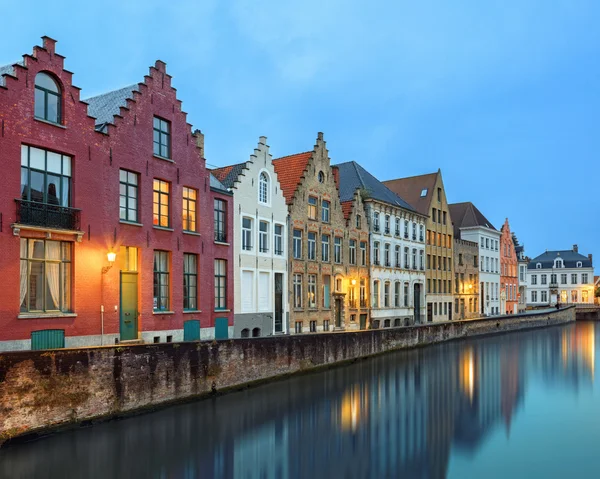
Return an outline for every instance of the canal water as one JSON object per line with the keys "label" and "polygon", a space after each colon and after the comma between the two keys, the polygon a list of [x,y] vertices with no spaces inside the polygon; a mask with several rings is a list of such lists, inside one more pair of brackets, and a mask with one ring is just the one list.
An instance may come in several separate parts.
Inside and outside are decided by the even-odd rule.
{"label": "canal water", "polygon": [[600,326],[594,323],[579,323],[566,326],[455,342],[417,350],[394,353],[328,371],[302,376],[217,398],[174,407],[162,411],[59,434],[33,442],[0,449],[0,478],[257,478],[557,478],[600,478],[600,396],[595,380],[595,334]]}

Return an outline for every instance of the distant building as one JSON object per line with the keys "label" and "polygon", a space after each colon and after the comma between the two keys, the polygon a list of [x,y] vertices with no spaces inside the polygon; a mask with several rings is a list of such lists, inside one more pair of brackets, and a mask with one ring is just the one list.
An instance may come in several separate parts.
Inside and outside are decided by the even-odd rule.
{"label": "distant building", "polygon": [[235,298],[234,337],[257,337],[287,332],[288,294],[288,276],[287,271],[288,247],[287,243],[288,233],[288,209],[272,163],[272,159],[266,137],[262,136],[249,161],[216,169],[211,172],[234,194],[234,280]]}
{"label": "distant building", "polygon": [[340,194],[343,210],[348,201],[352,200],[357,191],[361,193],[363,200],[365,215],[364,221],[368,224],[370,241],[371,314],[373,328],[418,324],[425,321],[425,225],[427,216],[418,212],[405,201],[386,187],[356,162],[348,162],[332,166],[339,178]]}
{"label": "distant building", "polygon": [[530,259],[525,254],[524,249],[524,245],[520,245],[516,235],[513,233],[512,237],[517,258],[518,268],[518,282],[519,286],[518,299],[517,303],[519,312],[526,310],[527,296],[527,265]]}
{"label": "distant building", "polygon": [[455,237],[479,243],[479,276],[480,286],[479,290],[480,300],[480,313],[484,315],[500,315],[500,268],[499,263],[500,259],[499,244],[501,235],[487,218],[470,202],[449,205],[454,224]]}
{"label": "distant building", "polygon": [[454,263],[455,279],[454,283],[455,287],[454,294],[454,319],[471,319],[479,316],[479,265],[478,261],[479,253],[479,246],[477,242],[470,241],[461,239],[455,235],[454,244]]}
{"label": "distant building", "polygon": [[518,261],[508,219],[507,217],[504,224],[501,228],[500,251],[500,265],[501,269],[500,296],[501,306],[500,308],[501,314],[516,314],[518,311]]}
{"label": "distant building", "polygon": [[441,172],[439,169],[436,173],[397,179],[383,182],[388,188],[405,200],[420,213],[428,216],[426,227],[426,283],[427,321],[452,320],[453,294],[452,282],[454,278],[453,267],[453,231],[451,214],[449,210]]}
{"label": "distant building", "polygon": [[594,304],[594,273],[591,253],[586,257],[578,252],[578,246],[574,245],[572,250],[547,251],[531,260],[528,265],[527,276],[528,283],[527,287],[529,294],[527,301],[528,306],[553,306],[557,303],[564,304],[583,303]]}

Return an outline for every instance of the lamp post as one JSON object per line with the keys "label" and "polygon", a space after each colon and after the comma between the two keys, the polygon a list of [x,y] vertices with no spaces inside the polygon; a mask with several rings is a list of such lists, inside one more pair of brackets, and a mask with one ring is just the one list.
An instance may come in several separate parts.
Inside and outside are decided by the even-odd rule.
{"label": "lamp post", "polygon": [[111,269],[116,259],[116,254],[114,251],[110,250],[107,254],[108,265],[102,267],[101,272],[101,305],[100,309],[101,315],[101,345],[103,345],[104,333],[104,277],[107,272]]}

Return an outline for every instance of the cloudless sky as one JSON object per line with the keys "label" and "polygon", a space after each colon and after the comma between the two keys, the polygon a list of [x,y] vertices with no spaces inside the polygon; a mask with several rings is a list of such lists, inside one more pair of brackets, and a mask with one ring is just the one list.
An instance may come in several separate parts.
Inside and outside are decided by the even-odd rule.
{"label": "cloudless sky", "polygon": [[600,2],[589,0],[418,0],[365,1],[337,0],[165,0],[82,2],[0,1],[2,19],[0,66],[20,60],[45,35],[53,37],[84,98],[141,81],[156,58],[165,61],[190,122],[205,133],[207,163],[220,166],[248,160],[261,134],[267,136],[274,157],[312,149],[318,131],[324,131],[332,163],[356,160],[381,180],[427,173],[441,168],[449,202],[472,201],[499,230],[506,216],[531,258],[548,249],[569,249],[577,242],[581,254],[593,253],[600,262],[600,134]]}

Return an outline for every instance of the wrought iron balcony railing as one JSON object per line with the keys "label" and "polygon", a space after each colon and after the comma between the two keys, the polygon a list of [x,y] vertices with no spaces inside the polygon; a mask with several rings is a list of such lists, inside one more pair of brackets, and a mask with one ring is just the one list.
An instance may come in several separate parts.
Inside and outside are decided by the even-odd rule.
{"label": "wrought iron balcony railing", "polygon": [[215,230],[214,233],[214,240],[217,242],[226,243],[227,237],[225,232],[223,231]]}
{"label": "wrought iron balcony railing", "polygon": [[18,224],[48,228],[69,230],[74,231],[79,231],[80,227],[80,210],[73,208],[39,202],[16,199],[16,219]]}

